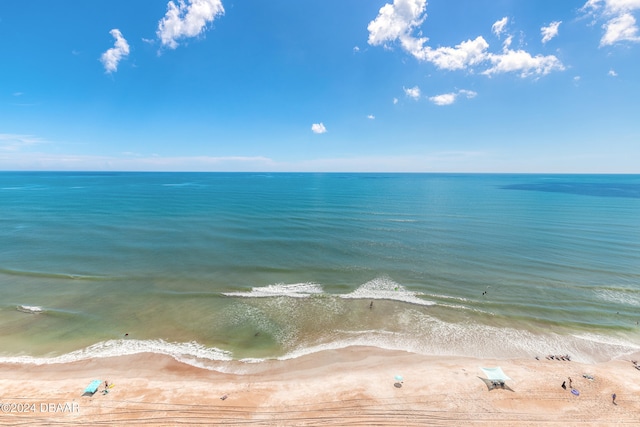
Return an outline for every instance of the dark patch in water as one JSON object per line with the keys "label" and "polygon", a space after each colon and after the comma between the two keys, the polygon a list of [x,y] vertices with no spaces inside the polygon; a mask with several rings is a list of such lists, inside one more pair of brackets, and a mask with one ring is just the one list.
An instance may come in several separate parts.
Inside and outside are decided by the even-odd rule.
{"label": "dark patch in water", "polygon": [[563,183],[518,184],[509,185],[501,187],[502,189],[513,190],[538,191],[545,192],[563,193],[590,196],[603,197],[613,197],[636,198],[640,198],[640,184],[588,183],[577,183],[565,182]]}

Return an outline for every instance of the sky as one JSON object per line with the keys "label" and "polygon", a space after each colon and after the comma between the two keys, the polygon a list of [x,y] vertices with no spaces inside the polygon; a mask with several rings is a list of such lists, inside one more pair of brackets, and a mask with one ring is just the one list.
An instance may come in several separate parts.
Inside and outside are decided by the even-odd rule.
{"label": "sky", "polygon": [[171,0],[91,0],[23,0],[0,2],[0,170],[131,171],[397,172],[542,173],[640,173],[640,0]]}

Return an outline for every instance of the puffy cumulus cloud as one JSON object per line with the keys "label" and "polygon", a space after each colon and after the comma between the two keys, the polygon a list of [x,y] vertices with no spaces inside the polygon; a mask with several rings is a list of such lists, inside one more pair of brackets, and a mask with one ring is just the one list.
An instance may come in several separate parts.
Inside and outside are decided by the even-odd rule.
{"label": "puffy cumulus cloud", "polygon": [[543,27],[541,29],[542,39],[542,43],[545,43],[549,41],[558,35],[559,29],[559,27],[562,22],[563,21],[553,21],[549,26]]}
{"label": "puffy cumulus cloud", "polygon": [[458,98],[458,97],[463,96],[467,98],[473,98],[478,95],[476,92],[462,89],[457,92],[447,93],[429,97],[429,100],[436,105],[441,106],[450,105],[454,103]]}
{"label": "puffy cumulus cloud", "polygon": [[468,40],[459,44],[454,47],[441,47],[434,49],[427,47],[422,50],[422,54],[419,58],[429,61],[439,68],[447,70],[458,70],[477,65],[485,60],[487,56],[487,50],[489,46],[483,37],[480,36],[473,40]]}
{"label": "puffy cumulus cloud", "polygon": [[528,52],[521,50],[507,50],[501,54],[489,54],[488,59],[493,65],[489,68],[481,73],[488,76],[495,74],[511,72],[519,72],[521,77],[527,77],[533,75],[545,75],[556,70],[561,71],[565,69],[562,63],[554,55],[545,56],[539,55],[533,56]]}
{"label": "puffy cumulus cloud", "polygon": [[609,69],[608,76],[614,77],[617,77],[618,75],[616,71],[612,69],[610,71]]}
{"label": "puffy cumulus cloud", "polygon": [[[438,68],[446,70],[458,70],[473,69],[487,63],[491,64],[489,68],[482,73],[488,75],[497,73],[518,72],[522,78],[534,74],[546,74],[551,71],[564,69],[560,61],[554,56],[533,56],[527,52],[508,50],[512,40],[510,35],[505,41],[502,54],[493,54],[488,51],[489,45],[485,39],[481,36],[463,42],[453,47],[446,46],[434,48],[427,45],[428,38],[423,37],[419,27],[427,17],[426,10],[426,0],[394,0],[392,4],[388,3],[380,9],[377,17],[368,24],[369,36],[368,41],[369,45],[389,47],[394,43],[399,44],[401,48],[419,60],[430,62]],[[493,24],[492,31],[499,36],[503,34],[509,20],[505,17]]]}
{"label": "puffy cumulus cloud", "polygon": [[183,0],[179,0],[177,4],[170,0],[167,6],[167,11],[164,17],[159,21],[156,33],[162,45],[174,49],[178,46],[178,40],[198,36],[205,30],[208,23],[213,22],[217,16],[224,14],[224,9],[221,0]]}
{"label": "puffy cumulus cloud", "polygon": [[370,114],[366,116],[368,117],[367,118],[370,120],[375,120],[375,116],[371,114]]}
{"label": "puffy cumulus cloud", "polygon": [[444,105],[450,105],[454,103],[456,99],[457,95],[456,93],[448,93],[446,94],[442,94],[434,96],[429,98],[430,101],[437,105],[443,106]]}
{"label": "puffy cumulus cloud", "polygon": [[638,34],[638,29],[635,18],[629,13],[624,13],[608,21],[603,27],[605,29],[605,33],[601,40],[600,46],[612,45],[618,42],[623,41],[640,42],[640,38]]}
{"label": "puffy cumulus cloud", "polygon": [[414,28],[422,24],[426,16],[425,12],[426,8],[426,0],[394,0],[394,4],[385,4],[379,11],[379,15],[372,21],[368,25],[369,34],[368,43],[374,46],[405,39],[413,39],[411,34]]}
{"label": "puffy cumulus cloud", "polygon": [[583,10],[600,11],[604,10],[608,13],[615,14],[633,10],[640,9],[640,0],[588,0],[582,8]]}
{"label": "puffy cumulus cloud", "polygon": [[311,129],[315,134],[322,134],[327,132],[327,130],[323,123],[321,121],[320,123],[316,123],[312,124]]}
{"label": "puffy cumulus cloud", "polygon": [[406,96],[411,98],[415,100],[419,99],[421,95],[421,91],[419,87],[417,86],[412,87],[414,88],[403,88],[404,91]]}
{"label": "puffy cumulus cloud", "polygon": [[109,32],[115,39],[114,47],[109,49],[102,54],[100,59],[107,73],[111,73],[117,71],[117,68],[120,61],[129,55],[130,49],[127,41],[118,29],[113,29]]}
{"label": "puffy cumulus cloud", "polygon": [[605,32],[600,41],[600,46],[612,45],[623,41],[640,42],[639,29],[633,13],[640,10],[640,0],[588,0],[581,9],[584,12],[592,15],[597,20],[604,20],[605,22],[602,26]]}
{"label": "puffy cumulus cloud", "polygon": [[492,26],[492,31],[496,36],[500,37],[501,35],[505,30],[505,28],[508,22],[508,17],[505,17],[500,20],[495,22]]}

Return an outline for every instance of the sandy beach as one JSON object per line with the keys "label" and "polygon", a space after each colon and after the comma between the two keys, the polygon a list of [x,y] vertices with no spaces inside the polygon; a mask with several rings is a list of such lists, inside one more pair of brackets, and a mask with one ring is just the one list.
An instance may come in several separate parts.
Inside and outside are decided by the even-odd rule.
{"label": "sandy beach", "polygon": [[[435,357],[364,347],[355,347],[339,350],[330,350],[291,360],[256,363],[221,362],[216,370],[198,368],[179,362],[168,356],[153,354],[91,359],[66,364],[34,365],[0,364],[1,425],[262,425],[266,426],[373,425],[405,426],[418,425],[502,425],[506,426],[569,425],[640,425],[640,373],[632,363],[639,355],[598,364],[585,364],[572,361],[549,360],[542,354],[539,359],[495,360],[455,357]],[[489,389],[480,368],[500,366],[512,380],[506,381],[507,388]],[[104,394],[104,382],[93,396],[83,396],[84,389],[94,378],[114,385]],[[571,394],[568,377],[580,395]],[[612,402],[612,393],[616,393],[616,403]]]}

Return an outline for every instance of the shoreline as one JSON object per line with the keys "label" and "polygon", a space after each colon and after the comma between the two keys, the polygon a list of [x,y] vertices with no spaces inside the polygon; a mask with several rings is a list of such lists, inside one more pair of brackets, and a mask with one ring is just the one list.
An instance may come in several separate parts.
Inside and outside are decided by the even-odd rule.
{"label": "shoreline", "polygon": [[[569,361],[538,359],[499,359],[429,356],[369,347],[350,347],[337,350],[327,350],[293,359],[247,363],[236,361],[219,361],[214,363],[236,373],[200,368],[176,360],[170,356],[151,353],[89,359],[66,363],[36,365],[30,364],[0,363],[1,414],[0,425],[35,424],[175,425],[363,425],[499,425],[640,425],[640,373],[629,360],[640,360],[640,353],[630,355],[628,360],[619,359],[591,364]],[[507,389],[489,390],[481,367],[500,366],[512,380],[506,381]],[[102,394],[103,384],[93,396],[81,396],[85,388],[94,378],[114,385],[107,394]],[[580,394],[576,396],[560,386],[570,378]],[[615,405],[612,401],[613,392],[617,396]]]}

